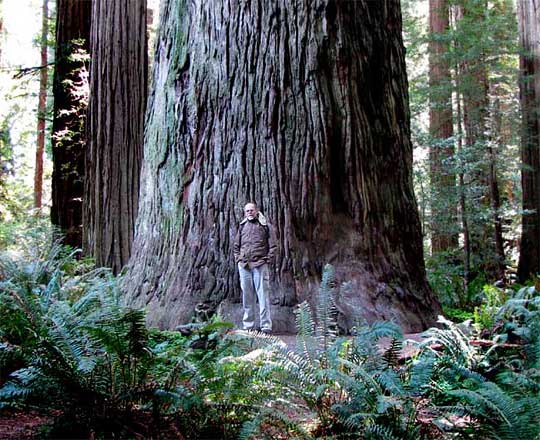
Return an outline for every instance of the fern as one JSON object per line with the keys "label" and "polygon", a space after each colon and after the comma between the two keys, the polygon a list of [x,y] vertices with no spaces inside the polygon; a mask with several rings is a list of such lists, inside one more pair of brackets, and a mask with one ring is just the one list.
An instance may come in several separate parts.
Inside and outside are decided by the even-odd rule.
{"label": "fern", "polygon": [[398,367],[399,363],[400,354],[402,350],[402,342],[396,338],[392,338],[388,347],[385,351],[382,357],[384,361],[390,368],[394,368]]}
{"label": "fern", "polygon": [[377,425],[371,425],[366,428],[366,434],[365,438],[371,440],[403,440],[403,438],[394,436],[391,429],[387,427],[376,424]]}
{"label": "fern", "polygon": [[316,307],[317,324],[316,327],[316,334],[319,341],[319,348],[322,353],[326,353],[336,339],[338,334],[337,317],[337,309],[334,300],[334,292],[336,287],[335,270],[331,265],[327,264],[324,268],[323,273],[322,280],[317,298]]}
{"label": "fern", "polygon": [[[249,440],[270,439],[286,436],[286,438],[305,439],[311,439],[312,437],[297,423],[278,410],[266,407],[262,409],[257,415],[247,422],[243,424],[239,437],[240,440]],[[264,427],[263,425],[267,425],[270,429]]]}
{"label": "fern", "polygon": [[467,413],[479,422],[484,430],[502,439],[515,439],[534,438],[540,434],[540,418],[538,414],[540,403],[537,397],[533,398],[520,396],[513,397],[494,383],[490,382],[483,382],[470,389],[451,390],[450,395],[460,398]]}

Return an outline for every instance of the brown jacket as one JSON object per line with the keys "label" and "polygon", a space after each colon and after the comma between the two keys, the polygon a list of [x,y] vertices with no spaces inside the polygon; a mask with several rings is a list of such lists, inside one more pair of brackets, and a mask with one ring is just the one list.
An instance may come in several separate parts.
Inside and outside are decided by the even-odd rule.
{"label": "brown jacket", "polygon": [[264,216],[259,213],[257,219],[250,221],[245,218],[240,224],[234,240],[233,250],[236,263],[240,263],[242,267],[258,267],[273,260],[276,248],[274,234],[271,227],[267,222]]}

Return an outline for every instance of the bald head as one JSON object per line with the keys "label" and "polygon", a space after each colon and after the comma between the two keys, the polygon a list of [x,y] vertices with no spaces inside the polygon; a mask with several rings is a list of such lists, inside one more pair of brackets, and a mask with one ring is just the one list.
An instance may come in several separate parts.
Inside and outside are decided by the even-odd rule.
{"label": "bald head", "polygon": [[244,209],[244,213],[245,217],[249,220],[252,220],[257,217],[258,212],[257,205],[254,203],[249,203],[245,205]]}

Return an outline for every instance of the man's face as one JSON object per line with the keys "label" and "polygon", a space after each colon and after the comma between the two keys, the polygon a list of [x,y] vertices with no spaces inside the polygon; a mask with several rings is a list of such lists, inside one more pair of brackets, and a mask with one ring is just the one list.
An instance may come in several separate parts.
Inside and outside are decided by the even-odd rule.
{"label": "man's face", "polygon": [[256,218],[258,212],[256,207],[255,205],[250,203],[245,206],[244,211],[245,216],[248,220],[252,220]]}

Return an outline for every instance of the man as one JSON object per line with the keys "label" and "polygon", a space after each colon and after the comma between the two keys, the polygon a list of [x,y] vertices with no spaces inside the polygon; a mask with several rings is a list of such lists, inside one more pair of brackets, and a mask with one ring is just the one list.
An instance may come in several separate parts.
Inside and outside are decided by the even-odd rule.
{"label": "man", "polygon": [[259,314],[261,331],[268,334],[272,333],[272,323],[270,314],[269,287],[269,271],[268,267],[274,256],[276,246],[274,236],[271,228],[263,214],[259,212],[255,203],[247,203],[244,209],[244,218],[240,223],[234,242],[234,257],[239,271],[243,308],[243,330],[255,330],[255,305],[257,297],[259,304]]}

